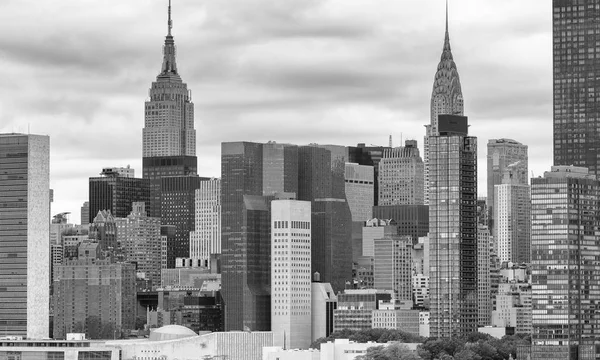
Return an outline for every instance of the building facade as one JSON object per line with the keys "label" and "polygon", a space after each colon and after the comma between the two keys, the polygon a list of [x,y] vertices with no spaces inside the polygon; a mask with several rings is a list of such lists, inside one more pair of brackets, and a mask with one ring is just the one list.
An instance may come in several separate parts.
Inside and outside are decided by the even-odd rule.
{"label": "building facade", "polygon": [[99,211],[106,210],[110,211],[113,216],[123,218],[127,216],[132,210],[132,202],[145,202],[149,208],[150,204],[150,189],[148,180],[122,176],[117,172],[107,171],[103,171],[100,177],[89,177],[89,223],[93,222]]}
{"label": "building facade", "polygon": [[24,336],[33,339],[48,338],[49,330],[49,303],[50,259],[49,226],[50,204],[49,185],[50,181],[49,166],[50,143],[49,136],[17,134],[0,134],[0,258],[0,289],[0,334]]}
{"label": "building facade", "polygon": [[511,171],[513,179],[513,183],[523,185],[528,185],[529,181],[528,166],[528,146],[514,140],[501,138],[503,139],[489,139],[487,147],[487,224],[490,228],[491,233],[495,235],[495,221],[494,208],[495,204],[494,193],[494,189],[496,185],[501,185],[507,170]]}
{"label": "building facade", "polygon": [[393,220],[398,228],[398,235],[411,235],[414,244],[418,243],[419,237],[426,237],[429,232],[429,207],[426,205],[391,205],[389,206],[373,206],[373,217],[379,219],[389,219]]}
{"label": "building facade", "polygon": [[373,166],[361,165],[354,163],[345,163],[345,188],[346,198],[348,202],[352,216],[352,222],[359,222],[366,221],[372,217],[372,207],[374,204],[374,177]]}
{"label": "building facade", "polygon": [[446,26],[445,37],[442,54],[435,73],[430,108],[430,123],[426,125],[426,134],[424,140],[424,198],[425,204],[429,204],[430,150],[430,138],[439,135],[439,115],[463,115],[464,104],[460,80],[456,64],[454,61],[451,49],[448,28],[448,14],[446,8]]}
{"label": "building facade", "polygon": [[477,222],[476,211],[477,189],[477,138],[468,135],[467,117],[440,114],[438,125],[439,135],[429,137],[430,193],[429,211],[430,225],[429,241],[430,251],[430,277],[431,335],[437,337],[448,337],[461,336],[477,330],[478,312],[477,275]]}
{"label": "building facade", "polygon": [[190,247],[189,254],[190,258],[199,260],[204,267],[210,267],[210,258],[211,254],[221,254],[221,183],[220,179],[211,179],[200,182],[200,188],[195,190],[195,230],[190,233]]}
{"label": "building facade", "polygon": [[407,140],[404,147],[399,147],[383,151],[385,152],[379,164],[379,176],[378,180],[379,184],[379,206],[398,205],[424,205],[424,166],[415,140]]}
{"label": "building facade", "polygon": [[[598,346],[596,304],[600,299],[600,288],[592,284],[600,283],[600,265],[592,260],[600,256],[600,245],[597,230],[600,225],[600,209],[598,205],[600,194],[600,183],[588,169],[570,166],[553,166],[550,172],[544,172],[544,177],[532,178],[532,325],[532,359],[552,359],[559,358],[561,352],[570,354],[560,359],[577,359],[577,350],[587,346]],[[554,349],[555,356],[550,357],[544,348]]]}
{"label": "building facade", "polygon": [[491,287],[491,255],[490,250],[491,236],[489,230],[486,226],[478,224],[477,231],[477,258],[478,284],[477,288],[478,298],[478,327],[489,326],[491,321],[492,307],[492,300],[490,295]]}
{"label": "building facade", "polygon": [[497,248],[496,253],[501,261],[508,261],[518,263],[529,263],[531,259],[531,207],[530,186],[519,182],[518,177],[509,169],[506,170],[502,184],[494,186],[494,206],[493,213],[495,214],[494,227],[494,240]]}
{"label": "building facade", "polygon": [[600,167],[600,159],[597,155],[600,150],[600,94],[597,90],[600,86],[600,78],[593,75],[600,65],[598,37],[596,30],[600,26],[597,5],[595,1],[552,0],[553,18],[553,101],[554,165],[574,165],[588,168],[592,174],[599,175]]}
{"label": "building facade", "polygon": [[55,282],[54,309],[54,338],[64,339],[67,333],[85,333],[89,339],[107,339],[120,337],[123,331],[134,329],[135,323],[136,290],[135,285],[135,268],[134,264],[114,263],[110,260],[101,260],[90,258],[68,261],[57,267],[57,278]]}
{"label": "building facade", "polygon": [[410,237],[391,234],[382,237],[374,239],[374,288],[382,290],[393,290],[395,299],[413,301],[412,282],[412,241]]}
{"label": "building facade", "polygon": [[317,339],[324,337],[328,337],[333,331],[333,317],[334,311],[337,307],[337,297],[333,289],[329,283],[322,283],[316,280],[311,283],[311,340],[314,341]]}
{"label": "building facade", "polygon": [[307,349],[311,342],[311,203],[306,201],[286,200],[273,200],[271,206],[271,330],[274,334],[274,342],[276,346],[288,346],[292,348]]}

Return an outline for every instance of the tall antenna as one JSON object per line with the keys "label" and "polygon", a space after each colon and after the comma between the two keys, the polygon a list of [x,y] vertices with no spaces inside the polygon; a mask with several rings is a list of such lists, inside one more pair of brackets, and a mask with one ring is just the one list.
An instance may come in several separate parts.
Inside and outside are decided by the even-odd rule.
{"label": "tall antenna", "polygon": [[446,33],[448,33],[448,0],[446,0]]}
{"label": "tall antenna", "polygon": [[171,36],[172,23],[171,14],[171,0],[169,0],[168,11],[168,36]]}
{"label": "tall antenna", "polygon": [[392,136],[390,133],[389,138],[389,147],[392,148],[393,146],[392,140]]}

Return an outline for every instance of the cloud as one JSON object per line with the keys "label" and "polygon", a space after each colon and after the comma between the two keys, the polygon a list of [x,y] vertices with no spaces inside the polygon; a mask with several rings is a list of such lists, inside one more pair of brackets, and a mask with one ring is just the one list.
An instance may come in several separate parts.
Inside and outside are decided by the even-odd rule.
{"label": "cloud", "polygon": [[[441,53],[444,29],[444,1],[379,0],[376,4],[369,0],[225,0],[213,1],[179,0],[173,3],[174,30],[180,73],[192,91],[195,104],[200,175],[220,176],[220,142],[237,140],[290,142],[295,143],[386,144],[390,133],[398,145],[401,138],[416,138],[421,145],[427,121],[433,77]],[[54,210],[78,213],[80,204],[87,199],[88,176],[96,176],[102,167],[131,165],[141,174],[141,130],[144,126],[143,108],[151,82],[155,80],[162,60],[161,49],[166,31],[166,1],[66,0],[43,2],[32,0],[4,0],[0,7],[0,132],[26,129],[51,135],[52,186],[55,190]],[[471,133],[479,138],[479,188],[485,192],[485,145],[491,137],[509,137],[530,145],[530,168],[538,174],[550,166],[552,101],[551,96],[551,11],[539,11],[539,4],[512,0],[497,2],[467,0],[450,3],[450,34],[454,56],[459,69]]]}

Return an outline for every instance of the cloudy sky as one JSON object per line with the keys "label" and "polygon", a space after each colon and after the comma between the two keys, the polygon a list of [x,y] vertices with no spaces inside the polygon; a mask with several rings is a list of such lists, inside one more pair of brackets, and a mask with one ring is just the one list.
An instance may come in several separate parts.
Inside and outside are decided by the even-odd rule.
{"label": "cloudy sky", "polygon": [[[429,105],[433,78],[443,45],[445,4],[444,0],[173,0],[174,37],[178,50],[178,69],[194,96],[199,170],[201,176],[220,176],[220,142],[241,140],[354,145],[361,143],[386,145],[391,134],[397,146],[401,139],[417,139],[422,147],[425,124],[429,122]],[[73,211],[72,222],[79,222],[79,207],[87,199],[88,177],[97,175],[103,166],[132,166],[141,177],[141,144],[144,108],[149,86],[160,70],[162,45],[167,28],[167,0],[1,0],[0,11],[0,132],[27,132],[51,135],[51,186],[56,192],[52,212]],[[451,0],[450,5],[450,35],[454,58],[459,70],[471,134],[479,138],[479,195],[485,195],[485,145],[490,138],[510,137],[529,145],[530,169],[537,175],[550,167],[552,159],[552,113],[551,6],[540,1]]]}

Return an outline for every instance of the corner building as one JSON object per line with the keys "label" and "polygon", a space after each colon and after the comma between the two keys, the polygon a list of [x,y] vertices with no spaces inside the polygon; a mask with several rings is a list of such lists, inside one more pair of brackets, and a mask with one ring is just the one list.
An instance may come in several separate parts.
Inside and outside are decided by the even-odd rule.
{"label": "corner building", "polygon": [[47,338],[49,334],[49,317],[50,247],[49,236],[50,232],[49,160],[49,136],[18,134],[0,134],[0,259],[0,332],[0,336],[18,335],[33,339]]}
{"label": "corner building", "polygon": [[477,213],[476,209],[477,193],[477,138],[468,135],[467,118],[462,116],[439,115],[439,135],[430,137],[430,201],[429,205],[430,231],[429,237],[430,245],[430,302],[431,312],[430,325],[431,337],[459,337],[477,331],[478,315],[477,272]]}
{"label": "corner building", "polygon": [[532,321],[533,331],[532,338],[531,359],[590,359],[583,354],[599,347],[598,332],[600,321],[596,308],[600,302],[600,265],[597,260],[600,256],[600,236],[598,232],[600,225],[600,183],[593,174],[584,168],[568,166],[554,166],[542,178],[532,178]]}

